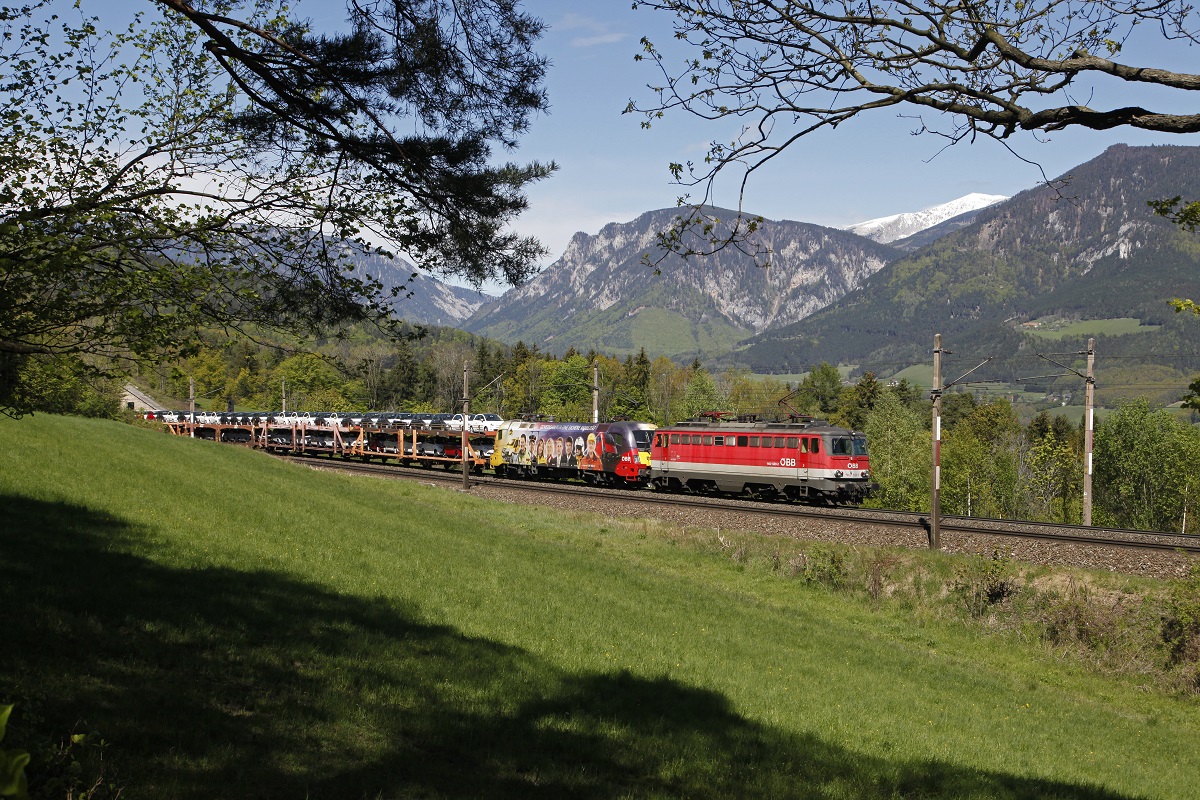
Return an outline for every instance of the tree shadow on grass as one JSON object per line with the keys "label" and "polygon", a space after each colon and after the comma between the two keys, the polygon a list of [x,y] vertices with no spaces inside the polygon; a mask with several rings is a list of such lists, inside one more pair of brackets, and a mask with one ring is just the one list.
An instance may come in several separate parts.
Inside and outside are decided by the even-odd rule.
{"label": "tree shadow on grass", "polygon": [[[1100,789],[970,769],[935,761],[896,761],[861,756],[813,736],[790,733],[744,719],[722,695],[673,682],[618,674],[570,674],[530,652],[421,622],[419,611],[394,600],[345,597],[280,574],[257,570],[171,568],[127,552],[150,535],[122,520],[84,508],[0,495],[0,686],[18,706],[5,747],[27,746],[70,731],[82,719],[112,743],[108,757],[131,798],[610,797],[637,796],[743,797],[992,797],[1114,800],[1122,796]],[[29,771],[36,797],[40,773],[36,763]]]}

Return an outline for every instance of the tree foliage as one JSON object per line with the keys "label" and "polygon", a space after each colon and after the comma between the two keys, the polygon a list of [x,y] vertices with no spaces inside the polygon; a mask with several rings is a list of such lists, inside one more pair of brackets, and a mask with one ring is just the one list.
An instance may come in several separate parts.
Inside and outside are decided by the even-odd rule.
{"label": "tree foliage", "polygon": [[534,268],[541,245],[505,230],[525,205],[522,187],[549,174],[553,165],[492,164],[492,147],[511,147],[546,100],[539,86],[546,62],[530,50],[542,26],[505,2],[348,3],[349,33],[316,35],[283,4],[222,1],[197,6],[182,0],[155,0],[162,18],[139,15],[126,30],[112,34],[62,0],[0,8],[0,296],[0,407],[19,412],[21,364],[31,358],[77,357],[99,370],[112,358],[163,356],[194,350],[200,327],[318,331],[366,320],[388,325],[388,306],[376,281],[347,274],[344,261],[353,248],[403,252],[423,268],[480,282],[494,278],[520,283]]}
{"label": "tree foliage", "polygon": [[864,426],[869,442],[872,480],[880,484],[880,492],[869,501],[871,506],[912,511],[928,510],[930,503],[931,459],[931,436],[924,424],[923,416],[905,404],[895,392],[885,391],[879,397]]}
{"label": "tree foliage", "polygon": [[1139,529],[1169,531],[1180,530],[1186,513],[1194,508],[1197,489],[1200,485],[1200,433],[1164,409],[1154,409],[1143,400],[1128,403],[1097,427],[1095,437],[1095,513],[1097,523]]}
{"label": "tree foliage", "polygon": [[[1026,515],[1034,515],[1067,523],[1080,521],[1082,515],[1083,445],[1081,433],[1061,416],[1051,416],[1044,410],[1032,420],[1026,431],[1026,446],[1023,452],[1023,484],[1031,503]],[[1075,514],[1076,506],[1080,506],[1080,514]]]}
{"label": "tree foliage", "polygon": [[842,388],[842,377],[837,368],[826,361],[811,367],[809,372],[802,380],[799,387],[800,397],[807,407],[821,414],[830,414],[838,409]]}
{"label": "tree foliage", "polygon": [[1017,446],[1022,431],[1015,411],[1006,399],[980,403],[967,393],[950,393],[943,398],[962,397],[972,398],[970,404],[958,402],[959,415],[955,418],[943,417],[944,425],[942,460],[942,509],[944,513],[1000,518],[1016,516],[1020,490],[1018,486],[1020,452]]}

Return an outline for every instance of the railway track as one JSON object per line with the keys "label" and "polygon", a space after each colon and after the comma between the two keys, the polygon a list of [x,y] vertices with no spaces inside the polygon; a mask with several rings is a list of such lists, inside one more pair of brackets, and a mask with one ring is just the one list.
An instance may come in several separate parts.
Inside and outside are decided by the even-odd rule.
{"label": "railway track", "polygon": [[[587,498],[641,508],[682,509],[703,514],[717,512],[762,517],[792,523],[803,520],[842,525],[850,524],[902,530],[911,535],[905,537],[907,546],[919,545],[920,539],[927,543],[928,515],[918,513],[857,508],[824,508],[688,495],[666,495],[650,492],[504,479],[474,473],[470,479],[473,486],[551,496],[568,496],[576,500]],[[1163,553],[1200,555],[1200,535],[1090,527],[1051,523],[942,516],[941,533],[971,537],[989,537],[1100,548],[1116,548]],[[351,473],[404,478],[449,485],[462,485],[461,472],[363,463],[328,458],[282,455],[287,460]]]}

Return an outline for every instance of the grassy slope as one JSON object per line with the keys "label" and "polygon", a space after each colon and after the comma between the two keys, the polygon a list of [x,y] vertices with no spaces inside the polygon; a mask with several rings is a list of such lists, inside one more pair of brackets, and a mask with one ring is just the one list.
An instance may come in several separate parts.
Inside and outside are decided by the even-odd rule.
{"label": "grassy slope", "polygon": [[1056,330],[1046,329],[1029,329],[1024,332],[1035,337],[1055,340],[1073,336],[1097,336],[1104,335],[1113,336],[1138,333],[1156,332],[1160,330],[1162,326],[1156,325],[1142,325],[1140,319],[1125,317],[1118,318],[1091,320],[1085,320],[1067,325]]}
{"label": "grassy slope", "polygon": [[19,702],[6,747],[67,730],[81,718],[105,735],[129,797],[615,796],[980,797],[1200,797],[1200,729],[1195,704],[1157,697],[1128,685],[1076,673],[1011,643],[975,639],[953,628],[894,617],[696,549],[656,524],[502,505],[414,484],[342,477],[287,466],[242,448],[176,439],[113,424],[42,417],[0,423],[1,613],[0,701]]}

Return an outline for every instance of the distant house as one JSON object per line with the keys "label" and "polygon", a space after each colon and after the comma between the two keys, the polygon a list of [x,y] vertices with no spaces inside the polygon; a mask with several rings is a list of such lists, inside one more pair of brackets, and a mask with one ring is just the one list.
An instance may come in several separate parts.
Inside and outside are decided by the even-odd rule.
{"label": "distant house", "polygon": [[125,384],[121,396],[121,407],[139,412],[163,410],[161,406],[155,401],[136,387],[130,384]]}
{"label": "distant house", "polygon": [[1037,321],[1029,321],[1022,323],[1022,327],[1028,329],[1032,329],[1040,327],[1041,323]]}

